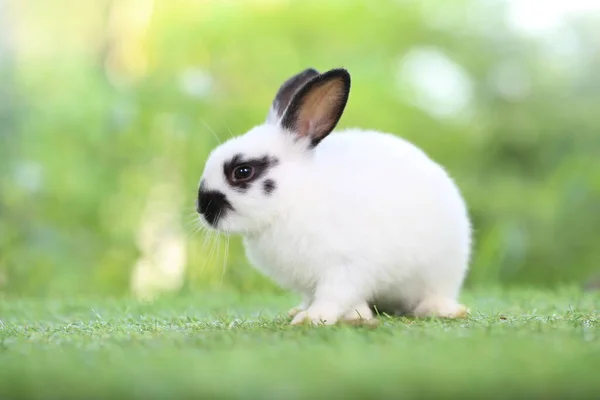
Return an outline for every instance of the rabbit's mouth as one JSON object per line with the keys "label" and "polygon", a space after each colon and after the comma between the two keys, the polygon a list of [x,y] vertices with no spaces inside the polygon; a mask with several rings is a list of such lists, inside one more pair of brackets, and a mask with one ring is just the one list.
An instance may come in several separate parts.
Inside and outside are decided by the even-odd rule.
{"label": "rabbit's mouth", "polygon": [[198,192],[198,196],[196,206],[197,212],[205,219],[208,224],[214,228],[217,228],[219,221],[229,212],[235,210],[224,193],[214,190],[207,190],[204,184],[201,184]]}

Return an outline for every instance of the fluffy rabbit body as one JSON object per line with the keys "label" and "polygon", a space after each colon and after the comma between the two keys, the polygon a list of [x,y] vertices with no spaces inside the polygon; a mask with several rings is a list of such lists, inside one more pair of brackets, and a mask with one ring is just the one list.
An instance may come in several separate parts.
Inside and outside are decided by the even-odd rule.
{"label": "fluffy rabbit body", "polygon": [[384,312],[453,318],[464,316],[467,310],[457,300],[469,263],[471,243],[471,229],[467,209],[458,189],[445,170],[414,145],[393,135],[374,131],[351,129],[332,133],[346,105],[350,88],[350,75],[344,69],[335,69],[322,74],[308,68],[284,83],[277,94],[265,123],[217,147],[208,158],[199,188],[197,207],[203,222],[213,229],[242,235],[248,258],[254,266],[282,286],[303,295],[303,302],[290,311],[293,325],[304,322],[331,324],[341,321],[369,320],[374,318],[374,308]]}

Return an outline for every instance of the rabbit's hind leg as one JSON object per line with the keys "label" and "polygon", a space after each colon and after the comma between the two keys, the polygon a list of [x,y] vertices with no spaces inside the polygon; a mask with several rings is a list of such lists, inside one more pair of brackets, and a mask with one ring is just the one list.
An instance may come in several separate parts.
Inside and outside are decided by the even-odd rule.
{"label": "rabbit's hind leg", "polygon": [[429,297],[422,300],[412,313],[415,317],[422,318],[428,317],[449,318],[453,319],[456,318],[463,318],[467,316],[469,311],[464,305],[460,304],[451,298],[441,297]]}

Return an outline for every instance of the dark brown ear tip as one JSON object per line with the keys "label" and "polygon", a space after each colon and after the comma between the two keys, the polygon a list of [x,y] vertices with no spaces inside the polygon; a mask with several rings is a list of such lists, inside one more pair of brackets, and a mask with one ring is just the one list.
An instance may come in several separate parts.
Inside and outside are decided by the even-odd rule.
{"label": "dark brown ear tip", "polygon": [[328,80],[338,78],[340,78],[343,82],[346,87],[349,88],[351,84],[351,76],[349,72],[344,68],[335,68],[337,69],[332,69],[322,74],[321,77],[322,80]]}
{"label": "dark brown ear tip", "polygon": [[296,75],[293,79],[312,79],[316,77],[321,75],[321,73],[317,70],[311,67],[305,69]]}
{"label": "dark brown ear tip", "polygon": [[314,68],[310,67],[309,67],[302,71],[301,75],[319,75],[320,73],[319,71]]}

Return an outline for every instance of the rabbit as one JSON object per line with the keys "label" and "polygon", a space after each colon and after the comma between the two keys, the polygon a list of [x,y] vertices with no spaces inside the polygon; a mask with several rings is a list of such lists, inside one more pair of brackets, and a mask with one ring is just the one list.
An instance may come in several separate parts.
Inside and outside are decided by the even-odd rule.
{"label": "rabbit", "polygon": [[309,68],[284,81],[275,96],[265,122],[213,149],[207,158],[199,184],[196,206],[201,222],[212,230],[241,235],[246,255],[253,266],[283,288],[295,292],[303,301],[290,311],[291,324],[329,324],[377,321],[377,312],[424,317],[455,318],[465,317],[469,310],[457,301],[471,257],[471,225],[465,201],[453,180],[444,169],[413,144],[392,134],[352,128],[334,132],[348,101],[351,84],[350,73],[342,67],[323,72]]}

